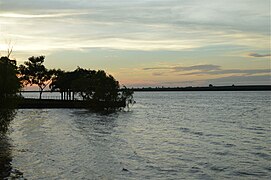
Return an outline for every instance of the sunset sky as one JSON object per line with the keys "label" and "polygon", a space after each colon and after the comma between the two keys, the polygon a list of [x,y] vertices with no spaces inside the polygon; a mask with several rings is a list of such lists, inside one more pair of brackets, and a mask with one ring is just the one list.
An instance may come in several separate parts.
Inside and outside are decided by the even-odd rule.
{"label": "sunset sky", "polygon": [[215,85],[270,84],[270,0],[138,0],[134,1],[128,0],[0,0],[0,52],[2,56],[6,54],[6,50],[9,43],[13,46],[13,56],[21,65],[29,56],[46,55],[45,64],[47,68],[60,68],[66,70],[73,70],[78,66],[93,69],[104,69],[122,83],[130,87],[153,86],[196,86],[207,85],[211,83]]}

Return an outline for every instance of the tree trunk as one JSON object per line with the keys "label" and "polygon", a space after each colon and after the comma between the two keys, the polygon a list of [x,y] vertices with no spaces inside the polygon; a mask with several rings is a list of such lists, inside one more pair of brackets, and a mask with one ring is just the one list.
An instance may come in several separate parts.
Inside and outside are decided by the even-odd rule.
{"label": "tree trunk", "polygon": [[72,100],[75,100],[74,90],[72,93]]}
{"label": "tree trunk", "polygon": [[42,99],[42,89],[40,89],[40,92],[39,99]]}

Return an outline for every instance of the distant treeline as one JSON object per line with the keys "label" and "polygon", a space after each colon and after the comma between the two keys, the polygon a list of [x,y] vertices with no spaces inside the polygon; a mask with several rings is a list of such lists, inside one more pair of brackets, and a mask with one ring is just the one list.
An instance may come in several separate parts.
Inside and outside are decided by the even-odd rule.
{"label": "distant treeline", "polygon": [[187,87],[154,87],[156,88],[151,87],[135,88],[131,88],[131,90],[136,91],[271,91],[271,85],[244,85],[234,86],[236,85],[228,86],[216,86],[210,85],[206,87],[191,87],[193,86]]}

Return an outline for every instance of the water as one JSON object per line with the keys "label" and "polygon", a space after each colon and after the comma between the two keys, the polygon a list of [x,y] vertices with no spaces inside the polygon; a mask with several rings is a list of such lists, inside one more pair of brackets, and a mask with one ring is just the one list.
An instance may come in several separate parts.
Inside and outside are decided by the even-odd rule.
{"label": "water", "polygon": [[271,138],[270,134],[271,100],[271,92],[146,92],[135,93],[135,99],[137,103],[130,112],[120,112],[111,114],[93,113],[86,110],[64,109],[19,110],[10,127],[11,131],[8,136],[10,145],[10,153],[13,172],[23,173],[23,177],[29,179],[269,179],[271,175]]}

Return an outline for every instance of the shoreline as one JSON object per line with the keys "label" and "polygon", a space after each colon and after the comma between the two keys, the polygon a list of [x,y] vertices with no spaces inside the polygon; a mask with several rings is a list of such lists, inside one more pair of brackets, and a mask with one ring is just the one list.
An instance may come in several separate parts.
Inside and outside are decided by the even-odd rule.
{"label": "shoreline", "polygon": [[271,91],[271,85],[250,85],[236,86],[232,85],[234,86],[217,86],[199,87],[191,87],[193,86],[187,87],[173,87],[151,88],[153,87],[145,88],[130,88],[135,92],[145,92],[164,91]]}

